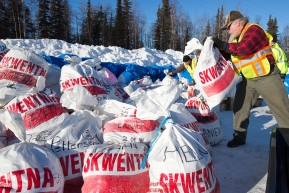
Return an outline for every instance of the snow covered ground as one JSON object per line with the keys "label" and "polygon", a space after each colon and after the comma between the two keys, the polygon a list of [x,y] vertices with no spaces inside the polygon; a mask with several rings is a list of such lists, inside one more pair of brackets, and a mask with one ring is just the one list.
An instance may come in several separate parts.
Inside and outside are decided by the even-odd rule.
{"label": "snow covered ground", "polygon": [[[263,100],[261,107],[256,107],[251,110],[251,114],[250,123],[248,131],[247,144],[236,148],[228,148],[226,145],[228,141],[232,139],[233,129],[233,124],[232,111],[219,111],[219,106],[214,108],[221,121],[221,127],[224,137],[224,141],[213,147],[213,151],[212,156],[216,174],[221,186],[221,193],[243,193],[247,192],[254,193],[263,193],[266,189],[266,184],[268,167],[270,134],[273,128],[279,127],[273,115],[267,114],[264,112],[269,109]],[[25,47],[33,50],[40,55],[44,54],[54,56],[58,56],[61,54],[74,54],[80,57],[87,57],[98,58],[103,62],[134,63],[143,66],[149,66],[153,64],[161,65],[172,65],[176,67],[181,64],[183,53],[178,51],[170,50],[163,52],[158,50],[143,48],[135,50],[128,50],[117,47],[91,46],[76,44],[71,44],[60,40],[48,39],[36,40],[28,39],[24,40],[10,39],[0,39],[5,43],[8,48],[15,46]]]}

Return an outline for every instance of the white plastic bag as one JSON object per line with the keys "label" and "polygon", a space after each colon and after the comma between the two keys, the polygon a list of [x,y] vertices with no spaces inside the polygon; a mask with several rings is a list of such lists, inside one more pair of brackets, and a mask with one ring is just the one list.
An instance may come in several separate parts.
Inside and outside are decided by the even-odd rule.
{"label": "white plastic bag", "polygon": [[142,162],[147,151],[147,146],[141,143],[136,143],[122,142],[120,143],[106,143],[98,145],[90,146],[87,150],[85,154],[83,172],[84,184],[82,188],[82,193],[110,193],[108,192],[117,193],[147,193],[149,189],[149,182],[148,165],[142,169],[139,164]]}
{"label": "white plastic bag", "polygon": [[212,110],[210,108],[206,100],[202,98],[200,94],[199,95],[192,97],[188,99],[185,105],[187,110],[197,119],[198,123],[204,134],[205,135],[212,146],[216,145],[223,141],[223,133],[220,127],[220,121],[216,113]]}
{"label": "white plastic bag", "polygon": [[155,120],[142,120],[135,117],[119,117],[107,122],[104,126],[104,132],[103,130],[104,141],[133,142],[141,142],[146,144],[149,145],[151,141],[155,138],[156,134],[156,129],[159,125],[159,122]]}
{"label": "white plastic bag", "polygon": [[48,137],[45,146],[52,151],[56,155],[60,162],[62,167],[65,180],[64,192],[81,192],[81,188],[83,184],[82,172],[83,162],[85,152],[89,146],[103,143],[103,137],[101,129],[101,121],[99,117],[90,111],[86,110],[81,111],[76,111],[66,118],[58,128],[52,133]]}
{"label": "white plastic bag", "polygon": [[152,146],[148,156],[148,162],[150,166],[149,170],[150,178],[150,193],[152,193],[158,190],[157,192],[177,192],[184,193],[188,192],[203,193],[220,193],[220,188],[218,180],[215,175],[212,159],[200,134],[192,130],[187,129],[179,125],[174,123],[168,118],[165,129],[160,136]]}
{"label": "white plastic bag", "polygon": [[204,47],[200,55],[197,66],[194,73],[195,80],[196,84],[200,90],[200,91],[203,96],[207,101],[211,109],[212,108],[218,105],[224,98],[228,94],[233,90],[239,81],[239,76],[235,73],[233,69],[230,65],[220,53],[218,49],[213,47],[214,42],[211,38],[207,38],[205,42]]}
{"label": "white plastic bag", "polygon": [[17,96],[25,94],[33,89],[37,91],[42,91],[45,87],[45,82],[48,71],[49,65],[43,58],[31,50],[21,48],[13,47],[3,58],[0,63],[0,106],[4,106],[6,104],[12,99]]}

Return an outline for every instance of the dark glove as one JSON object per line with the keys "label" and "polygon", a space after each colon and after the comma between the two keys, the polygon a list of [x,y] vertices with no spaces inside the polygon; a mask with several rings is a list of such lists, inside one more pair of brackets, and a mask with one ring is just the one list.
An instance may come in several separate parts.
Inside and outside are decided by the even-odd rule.
{"label": "dark glove", "polygon": [[215,47],[221,50],[224,50],[225,49],[225,45],[226,43],[218,38],[219,37],[214,37],[211,39],[215,42],[214,43],[213,47]]}

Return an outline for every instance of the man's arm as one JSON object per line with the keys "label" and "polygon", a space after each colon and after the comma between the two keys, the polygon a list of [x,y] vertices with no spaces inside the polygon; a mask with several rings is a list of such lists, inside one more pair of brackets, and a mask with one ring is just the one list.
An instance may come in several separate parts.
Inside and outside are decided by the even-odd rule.
{"label": "man's arm", "polygon": [[175,70],[169,73],[169,75],[173,75],[178,73],[184,70],[185,68],[183,63],[181,66],[180,66]]}
{"label": "man's arm", "polygon": [[241,41],[236,43],[229,43],[229,49],[232,53],[233,55],[240,56],[248,55],[253,54],[257,52],[266,46],[269,45],[269,41],[263,29],[256,25],[253,25],[249,27],[245,33]]}

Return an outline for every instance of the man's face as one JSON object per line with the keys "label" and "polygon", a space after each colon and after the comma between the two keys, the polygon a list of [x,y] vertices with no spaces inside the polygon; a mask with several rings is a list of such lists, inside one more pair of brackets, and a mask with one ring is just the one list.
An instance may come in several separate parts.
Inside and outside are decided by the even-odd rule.
{"label": "man's face", "polygon": [[234,21],[228,26],[226,30],[227,30],[227,32],[235,37],[238,37],[241,33],[242,27],[239,20],[236,20]]}

